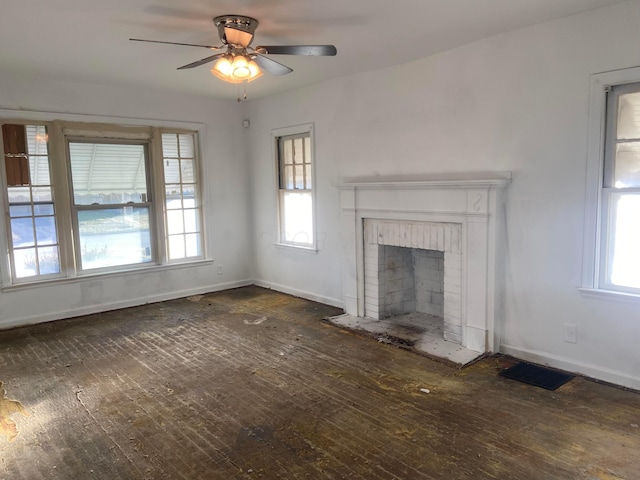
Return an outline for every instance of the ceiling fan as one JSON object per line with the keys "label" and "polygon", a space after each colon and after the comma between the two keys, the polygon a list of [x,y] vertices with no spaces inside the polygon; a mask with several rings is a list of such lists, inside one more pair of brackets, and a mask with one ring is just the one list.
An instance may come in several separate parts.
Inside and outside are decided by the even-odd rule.
{"label": "ceiling fan", "polygon": [[274,75],[285,75],[292,72],[291,68],[274,60],[266,55],[334,56],[338,52],[334,45],[297,45],[251,46],[259,21],[251,17],[239,15],[223,15],[212,18],[223,45],[216,46],[130,38],[131,41],[148,42],[206,48],[213,51],[221,50],[225,51],[179,67],[178,70],[194,68],[211,62],[215,62],[211,70],[214,75],[222,80],[232,83],[250,82],[261,76],[263,70]]}

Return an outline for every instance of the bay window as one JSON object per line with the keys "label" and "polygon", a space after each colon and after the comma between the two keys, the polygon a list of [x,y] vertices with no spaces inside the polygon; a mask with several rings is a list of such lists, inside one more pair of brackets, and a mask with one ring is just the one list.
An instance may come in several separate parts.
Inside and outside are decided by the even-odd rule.
{"label": "bay window", "polygon": [[129,127],[61,122],[10,122],[2,123],[2,141],[4,148],[4,166],[1,177],[3,183],[8,253],[8,277],[11,285],[154,266],[204,258],[201,219],[202,212],[197,151],[197,132],[151,127]]}

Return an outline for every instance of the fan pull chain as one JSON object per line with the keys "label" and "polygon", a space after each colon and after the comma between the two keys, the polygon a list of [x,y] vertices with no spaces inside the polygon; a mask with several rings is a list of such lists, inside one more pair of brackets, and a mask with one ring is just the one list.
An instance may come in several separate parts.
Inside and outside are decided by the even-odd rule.
{"label": "fan pull chain", "polygon": [[238,89],[238,96],[237,101],[238,103],[244,101],[242,100],[247,100],[248,96],[247,98],[246,86],[247,82],[245,80],[242,85],[242,94],[241,96],[240,86]]}

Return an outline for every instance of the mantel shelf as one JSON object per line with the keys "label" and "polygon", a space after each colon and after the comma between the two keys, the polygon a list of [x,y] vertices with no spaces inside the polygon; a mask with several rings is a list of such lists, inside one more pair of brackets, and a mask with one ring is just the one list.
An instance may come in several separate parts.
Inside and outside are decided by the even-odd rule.
{"label": "mantel shelf", "polygon": [[425,189],[434,188],[497,188],[501,189],[506,188],[511,181],[511,172],[466,172],[462,173],[454,173],[433,175],[416,177],[406,177],[402,176],[390,177],[360,177],[344,178],[338,186],[341,189],[377,189],[386,188],[390,189],[413,188]]}

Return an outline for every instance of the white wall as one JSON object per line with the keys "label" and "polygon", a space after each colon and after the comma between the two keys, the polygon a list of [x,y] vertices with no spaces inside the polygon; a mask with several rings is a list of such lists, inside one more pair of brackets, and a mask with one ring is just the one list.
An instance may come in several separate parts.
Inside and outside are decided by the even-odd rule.
{"label": "white wall", "polygon": [[[0,73],[0,109],[13,109],[80,114],[95,116],[141,119],[173,121],[203,123],[206,129],[204,158],[205,216],[209,254],[216,261],[200,266],[173,268],[159,272],[118,275],[27,288],[5,289],[0,295],[0,328],[66,317],[80,314],[204,292],[251,282],[251,256],[246,253],[251,250],[249,203],[246,193],[248,189],[248,173],[241,123],[243,106],[231,101],[216,101],[211,99],[143,89],[47,80],[43,78],[29,78]],[[217,265],[223,265],[223,275],[217,275]],[[85,121],[95,121],[94,117],[87,117]]]}
{"label": "white wall", "polygon": [[[582,297],[577,288],[581,281],[589,87],[592,73],[640,65],[640,2],[632,1],[487,39],[401,67],[351,76],[270,98],[249,102],[251,127],[248,132],[253,184],[256,278],[262,283],[339,305],[342,300],[338,191],[332,186],[343,176],[410,175],[464,171],[513,171],[513,181],[507,191],[507,225],[505,321],[497,328],[504,352],[640,389],[640,305]],[[317,255],[276,249],[275,175],[270,129],[311,122],[315,124],[319,249]],[[563,323],[576,323],[579,342],[572,344],[563,342]]]}

